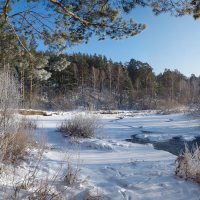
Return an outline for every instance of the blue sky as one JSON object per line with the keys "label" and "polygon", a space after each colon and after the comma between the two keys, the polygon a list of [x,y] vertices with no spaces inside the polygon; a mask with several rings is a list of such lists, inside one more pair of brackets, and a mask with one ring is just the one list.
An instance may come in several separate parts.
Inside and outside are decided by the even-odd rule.
{"label": "blue sky", "polygon": [[67,53],[78,52],[93,54],[93,53],[105,55],[110,58],[114,61],[119,61],[126,62],[133,58],[145,62],[147,62],[153,67],[156,74],[163,72],[165,68],[173,69],[178,69],[179,71],[187,76],[194,74],[198,76],[200,75],[200,20],[195,21],[191,16],[179,17],[178,18],[169,16],[169,14],[163,14],[158,16],[154,16],[150,10],[141,8],[133,11],[130,15],[130,17],[134,17],[135,20],[147,24],[147,29],[139,35],[135,37],[118,41],[114,40],[107,39],[104,41],[99,41],[95,38],[91,39],[88,44],[83,44],[75,46],[71,48],[67,49]]}
{"label": "blue sky", "polygon": [[[168,14],[164,14],[157,16],[153,15],[150,9],[144,8],[136,8],[128,17],[132,17],[138,22],[147,24],[147,29],[137,36],[128,39],[118,40],[113,40],[107,39],[104,41],[99,41],[94,37],[90,40],[88,44],[82,44],[66,49],[67,53],[79,52],[93,54],[101,54],[115,61],[121,61],[124,63],[128,61],[132,58],[145,62],[147,62],[153,67],[156,74],[163,72],[165,68],[173,69],[178,69],[179,71],[187,76],[194,74],[199,77],[200,73],[200,20],[194,20],[191,16],[177,17],[173,17]],[[22,2],[18,4],[18,9],[23,6]],[[45,47],[40,44],[41,49]]]}

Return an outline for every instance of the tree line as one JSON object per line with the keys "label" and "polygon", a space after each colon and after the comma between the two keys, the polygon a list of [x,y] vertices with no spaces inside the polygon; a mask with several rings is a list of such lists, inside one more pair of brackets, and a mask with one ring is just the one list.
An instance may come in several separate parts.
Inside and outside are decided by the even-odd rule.
{"label": "tree line", "polygon": [[0,35],[0,66],[1,70],[10,70],[16,77],[20,84],[20,90],[23,107],[34,108],[57,109],[72,109],[80,107],[90,109],[152,109],[182,105],[196,104],[199,102],[200,78],[193,74],[189,78],[185,76],[177,70],[166,69],[163,73],[156,75],[153,70],[152,66],[146,63],[132,59],[128,63],[114,62],[101,55],[90,55],[78,53],[70,55],[66,54],[60,54],[53,52],[42,52],[36,51],[37,46],[33,39],[29,44],[30,54],[23,49],[17,48],[16,41],[12,34],[2,32]]}

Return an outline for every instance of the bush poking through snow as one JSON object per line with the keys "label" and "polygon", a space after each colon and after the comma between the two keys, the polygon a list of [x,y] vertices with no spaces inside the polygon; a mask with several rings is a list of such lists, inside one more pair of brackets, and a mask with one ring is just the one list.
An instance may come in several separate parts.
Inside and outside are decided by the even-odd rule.
{"label": "bush poking through snow", "polygon": [[[24,172],[23,174],[19,173],[18,170],[14,164],[13,169],[14,170],[9,170],[9,175],[8,173],[7,177],[12,180],[12,186],[11,188],[7,187],[2,191],[6,194],[3,194],[4,198],[2,199],[9,200],[11,199],[16,200],[51,200],[63,200],[64,198],[63,196],[66,190],[65,188],[57,188],[57,184],[60,180],[62,166],[53,174],[51,174],[47,172],[43,172],[42,166],[42,162],[43,156],[45,149],[45,145],[41,143],[40,149],[32,156],[35,157],[30,160],[34,161],[30,166],[29,170]],[[1,178],[1,173],[0,176],[0,181],[2,185],[3,175]]]}
{"label": "bush poking through snow", "polygon": [[94,193],[95,192],[88,191],[85,196],[84,199],[85,200],[101,200],[105,199],[102,194],[101,195],[98,191]]}
{"label": "bush poking through snow", "polygon": [[58,130],[64,134],[65,135],[70,136],[76,138],[90,138],[94,136],[95,134],[95,129],[99,127],[97,118],[91,115],[76,115],[70,119],[63,122],[59,128]]}
{"label": "bush poking through snow", "polygon": [[176,172],[176,175],[182,178],[187,179],[192,179],[197,182],[200,183],[200,147],[196,145],[196,146],[193,147],[191,151],[190,151],[186,145],[185,150],[185,152],[177,158],[176,163],[177,164],[175,174]]}
{"label": "bush poking through snow", "polygon": [[11,163],[16,163],[23,159],[26,154],[27,154],[28,150],[32,149],[34,145],[33,136],[36,125],[32,122],[28,120],[22,119],[21,121],[17,121],[16,119],[15,123],[16,129],[11,132],[3,133],[5,134],[0,135],[0,160],[4,162]]}
{"label": "bush poking through snow", "polygon": [[71,186],[75,184],[77,182],[78,178],[78,177],[80,170],[77,166],[77,168],[73,168],[73,167],[70,163],[69,161],[68,164],[66,174],[64,178],[64,182],[65,182],[67,186]]}

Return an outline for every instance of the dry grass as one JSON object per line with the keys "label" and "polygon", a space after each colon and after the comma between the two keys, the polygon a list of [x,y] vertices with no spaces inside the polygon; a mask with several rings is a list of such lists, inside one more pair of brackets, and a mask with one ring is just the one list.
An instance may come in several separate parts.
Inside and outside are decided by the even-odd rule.
{"label": "dry grass", "polygon": [[61,132],[66,136],[66,135],[69,136],[76,138],[89,138],[94,137],[95,133],[95,129],[99,127],[98,118],[94,116],[90,115],[77,115],[68,120],[64,121],[58,129]]}
{"label": "dry grass", "polygon": [[176,175],[182,178],[187,179],[191,179],[199,183],[200,183],[200,147],[196,145],[196,146],[190,151],[186,145],[185,150],[185,152],[177,158],[176,163],[177,164],[175,174],[176,172]]}
{"label": "dry grass", "polygon": [[77,182],[80,170],[78,166],[75,168],[72,166],[70,162],[69,161],[67,165],[66,175],[64,177],[64,182],[65,182],[67,186],[72,186]]}
{"label": "dry grass", "polygon": [[[58,169],[53,172],[49,172],[44,170],[43,155],[46,149],[45,141],[40,141],[41,143],[37,146],[33,141],[33,137],[34,130],[36,125],[32,122],[24,119],[20,123],[16,133],[12,134],[8,134],[0,144],[2,147],[0,150],[4,150],[4,161],[4,165],[7,170],[7,166],[9,166],[9,171],[5,170],[3,174],[8,173],[9,180],[12,180],[12,187],[5,185],[4,188],[3,195],[4,195],[3,199],[8,200],[12,199],[15,200],[57,200],[72,199],[71,197],[67,198],[67,194],[71,187],[75,185],[76,181],[79,181],[78,177],[80,170],[79,166],[79,162],[77,162],[77,166],[72,165],[71,162],[70,155],[66,154],[66,163],[64,164],[62,163]],[[27,163],[30,163],[30,167],[23,170],[24,174],[19,171],[18,165],[12,165],[8,165],[8,163],[16,163],[20,161],[29,155],[29,150],[34,147],[34,152]],[[4,175],[0,174],[0,182],[5,179]],[[5,138],[6,138],[8,142],[5,142]],[[8,145],[3,146],[4,143]],[[14,170],[10,170],[10,166],[12,169]],[[2,191],[0,188],[0,192]]]}
{"label": "dry grass", "polygon": [[1,161],[9,163],[16,163],[22,160],[27,154],[30,149],[33,148],[34,144],[33,138],[34,132],[35,127],[36,129],[36,125],[32,122],[28,120],[24,119],[20,120],[22,121],[15,121],[16,130],[13,130],[13,132],[9,132],[5,133],[0,136],[0,149]]}
{"label": "dry grass", "polygon": [[61,168],[57,169],[59,170],[53,174],[45,173],[44,175],[42,169],[42,164],[43,154],[45,150],[45,146],[41,144],[40,149],[38,149],[36,154],[34,154],[33,158],[30,159],[35,161],[32,163],[28,171],[24,171],[24,174],[19,174],[18,170],[13,165],[13,170],[8,170],[10,171],[9,176],[12,180],[12,184],[13,184],[11,188],[7,187],[4,191],[5,194],[3,199],[8,200],[12,199],[15,200],[60,200],[64,199],[63,195],[66,189],[60,190],[55,187],[60,180],[60,176]]}
{"label": "dry grass", "polygon": [[52,115],[46,112],[47,111],[33,110],[20,110],[19,108],[18,113],[25,116],[34,115],[48,116]]}
{"label": "dry grass", "polygon": [[[72,187],[76,187],[76,181],[79,181],[79,170],[80,172],[79,163],[79,159],[76,166],[72,166],[71,161],[70,155],[66,154],[66,162],[61,164],[58,168],[50,172],[44,170],[43,155],[45,151],[45,144],[41,144],[39,149],[33,154],[29,161],[35,161],[30,163],[28,170],[24,170],[23,175],[19,172],[15,165],[13,165],[13,170],[9,170],[9,179],[12,180],[12,187],[6,187],[4,191],[5,194],[3,199],[8,200],[12,199],[15,200],[60,200],[73,199],[74,195],[71,191]],[[0,173],[0,183],[2,183],[1,177]],[[67,163],[67,168],[66,166]]]}

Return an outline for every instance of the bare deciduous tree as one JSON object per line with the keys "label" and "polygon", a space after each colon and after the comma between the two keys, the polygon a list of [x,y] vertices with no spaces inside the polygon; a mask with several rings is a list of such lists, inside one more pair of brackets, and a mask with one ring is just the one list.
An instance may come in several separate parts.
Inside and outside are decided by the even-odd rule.
{"label": "bare deciduous tree", "polygon": [[20,96],[19,85],[14,76],[9,70],[5,70],[1,72],[0,73],[0,134],[4,134],[10,132],[11,132],[16,128],[15,125],[14,121],[13,114],[18,107],[19,109],[20,101]]}

